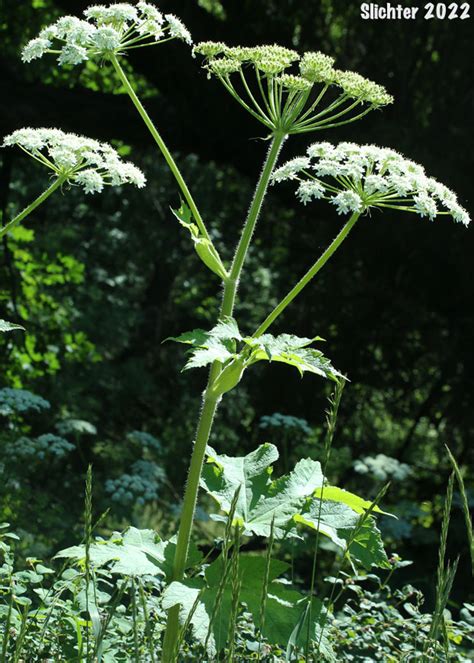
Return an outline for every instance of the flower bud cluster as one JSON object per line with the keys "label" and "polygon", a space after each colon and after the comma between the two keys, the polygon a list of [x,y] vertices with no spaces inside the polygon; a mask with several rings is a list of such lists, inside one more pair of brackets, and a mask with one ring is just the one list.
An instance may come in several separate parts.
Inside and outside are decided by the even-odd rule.
{"label": "flower bud cluster", "polygon": [[[203,42],[194,47],[193,54],[203,56],[205,60],[204,67],[210,76],[216,76],[243,106],[269,128],[287,133],[300,133],[346,123],[360,117],[350,112],[359,105],[368,105],[363,114],[369,110],[392,103],[393,99],[383,87],[353,72],[334,69],[334,58],[319,52],[307,52],[301,57],[296,51],[277,45],[250,47],[230,47],[221,42]],[[321,113],[316,112],[316,108],[330,86],[336,96]],[[256,84],[250,83],[245,79],[245,72],[252,68],[256,78]],[[232,74],[237,74],[244,88],[239,93],[232,79]],[[314,86],[319,85],[319,90],[312,96]],[[295,70],[295,63],[299,63],[299,71]]]}
{"label": "flower bud cluster", "polygon": [[102,191],[105,185],[121,185],[129,183],[141,188],[145,185],[146,179],[141,170],[131,163],[123,161],[115,150],[108,144],[56,129],[41,129],[24,128],[15,131],[4,139],[3,146],[18,146],[35,159],[53,171],[59,178],[82,187],[86,193],[91,194]]}
{"label": "flower bud cluster", "polygon": [[467,226],[470,221],[469,215],[459,204],[455,193],[433,178],[427,176],[422,166],[404,157],[392,149],[369,145],[361,145],[345,142],[338,145],[323,142],[310,145],[305,157],[298,157],[284,164],[273,173],[273,183],[285,180],[299,180],[296,196],[305,204],[315,199],[323,198],[335,205],[339,214],[360,213],[373,207],[390,208],[412,212],[432,220],[439,214],[451,215],[454,220]]}
{"label": "flower bud cluster", "polygon": [[85,19],[81,19],[75,16],[64,16],[42,30],[37,37],[28,42],[22,52],[22,61],[28,62],[41,57],[46,53],[56,53],[60,65],[77,65],[93,57],[108,58],[115,54],[122,53],[132,48],[155,44],[167,40],[175,38],[191,44],[191,34],[180,20],[172,14],[163,15],[154,5],[146,2],[139,2],[135,5],[124,3],[92,6],[84,11]]}

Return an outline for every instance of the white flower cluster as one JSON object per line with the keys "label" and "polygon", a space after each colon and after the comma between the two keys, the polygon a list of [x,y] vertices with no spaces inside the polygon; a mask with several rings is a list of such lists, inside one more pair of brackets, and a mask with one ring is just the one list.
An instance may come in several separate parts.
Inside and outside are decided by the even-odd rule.
{"label": "white flower cluster", "polygon": [[114,54],[122,53],[127,50],[153,44],[175,38],[191,44],[191,34],[180,20],[172,14],[163,15],[154,5],[146,2],[139,2],[135,5],[124,3],[92,6],[84,11],[85,20],[74,16],[64,16],[42,30],[37,38],[31,40],[22,50],[22,61],[28,62],[41,57],[46,53],[56,53],[60,65],[76,65],[94,57],[107,58]]}
{"label": "white flower cluster", "polygon": [[42,163],[54,172],[61,179],[81,186],[86,193],[94,193],[102,191],[105,185],[119,185],[130,183],[142,189],[146,181],[144,174],[130,162],[124,162],[117,153],[109,144],[62,131],[57,129],[41,129],[23,128],[15,131],[4,139],[3,146],[18,146],[36,160]]}
{"label": "white flower cluster", "polygon": [[394,480],[403,481],[412,474],[412,469],[410,466],[384,454],[378,454],[374,457],[368,456],[354,462],[354,467],[355,471],[361,474],[366,474],[370,475],[375,479],[381,481]]}
{"label": "white flower cluster", "polygon": [[412,212],[433,220],[438,214],[450,214],[454,220],[467,226],[470,221],[469,215],[459,204],[455,193],[433,178],[427,176],[422,166],[410,160],[393,150],[372,145],[361,145],[345,142],[338,145],[322,142],[311,145],[307,150],[307,156],[295,158],[278,168],[273,175],[273,183],[285,180],[299,180],[296,196],[305,204],[314,199],[324,198],[336,206],[339,214],[364,211],[372,207],[389,208]]}

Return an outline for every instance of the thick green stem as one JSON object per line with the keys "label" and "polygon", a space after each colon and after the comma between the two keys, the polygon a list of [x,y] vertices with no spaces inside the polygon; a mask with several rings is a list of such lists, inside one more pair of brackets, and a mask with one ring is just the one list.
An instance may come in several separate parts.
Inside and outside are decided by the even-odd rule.
{"label": "thick green stem", "polygon": [[178,167],[167,147],[163,139],[140,101],[115,55],[110,59],[125,88],[133,103],[158,146],[178,184],[185,199],[189,207],[202,235],[210,241],[210,238],[199,211]]}
{"label": "thick green stem", "polygon": [[274,136],[259,180],[235,254],[231,268],[228,281],[225,286],[221,311],[221,317],[229,315],[232,315],[237,290],[242,269],[254,231],[272,172],[283,144],[286,138],[285,134],[278,133]]}
{"label": "thick green stem", "polygon": [[29,205],[13,219],[0,229],[0,238],[2,237],[23,220],[41,204],[57,189],[63,184],[64,180],[63,178],[57,178],[48,188]]}
{"label": "thick green stem", "polygon": [[[186,564],[199,485],[206,449],[219,399],[212,394],[212,387],[221,370],[220,362],[214,362],[211,368],[191,459],[185,492],[173,568],[173,580],[179,581],[183,578]],[[228,279],[225,281],[223,298],[219,317],[232,315],[240,276],[272,172],[282,145],[286,137],[284,134],[277,134],[273,138],[242,232],[236,251]],[[170,609],[164,638],[162,659],[163,663],[172,663],[175,653],[174,648],[179,632],[179,606]]]}
{"label": "thick green stem", "polygon": [[330,245],[306,273],[273,310],[267,317],[254,334],[254,337],[262,336],[265,332],[312,279],[322,268],[331,257],[347,236],[359,218],[360,213],[354,213]]}

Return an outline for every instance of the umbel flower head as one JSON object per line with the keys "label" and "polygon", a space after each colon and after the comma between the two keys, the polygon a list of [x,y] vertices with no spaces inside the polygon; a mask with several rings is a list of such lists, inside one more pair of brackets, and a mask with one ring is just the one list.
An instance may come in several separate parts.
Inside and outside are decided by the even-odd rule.
{"label": "umbel flower head", "polygon": [[15,131],[4,138],[3,147],[10,146],[18,146],[37,161],[43,164],[62,180],[82,187],[86,193],[101,192],[106,185],[121,185],[129,183],[133,184],[140,188],[145,186],[146,179],[141,170],[131,163],[123,161],[115,150],[108,144],[56,129],[38,128],[40,129],[24,128]]}
{"label": "umbel flower head", "polygon": [[156,44],[176,38],[191,44],[192,40],[189,31],[177,17],[171,14],[164,15],[152,4],[145,2],[139,2],[135,5],[124,3],[92,6],[84,11],[85,20],[72,16],[64,16],[52,24],[42,29],[37,38],[31,40],[22,50],[22,61],[28,62],[41,57],[46,53],[58,54],[59,65],[76,65],[95,57],[108,59],[114,55],[136,48]]}
{"label": "umbel flower head", "polygon": [[334,58],[319,52],[308,52],[301,57],[296,51],[276,45],[249,47],[232,47],[216,42],[203,42],[194,47],[193,54],[202,55],[205,59],[204,65],[209,75],[218,78],[235,99],[249,112],[273,132],[277,131],[288,134],[303,133],[342,125],[360,118],[371,110],[392,103],[393,99],[383,87],[353,72],[334,69]]}
{"label": "umbel flower head", "polygon": [[288,180],[297,180],[299,184],[295,195],[305,204],[315,199],[324,199],[335,205],[339,214],[362,213],[372,208],[388,208],[415,213],[432,220],[439,214],[450,215],[454,220],[467,226],[470,221],[469,215],[459,204],[455,193],[441,183],[425,174],[424,168],[393,150],[372,145],[361,145],[345,142],[335,146],[326,142],[312,144],[307,150],[307,156],[295,158],[278,168],[273,175],[273,182]]}

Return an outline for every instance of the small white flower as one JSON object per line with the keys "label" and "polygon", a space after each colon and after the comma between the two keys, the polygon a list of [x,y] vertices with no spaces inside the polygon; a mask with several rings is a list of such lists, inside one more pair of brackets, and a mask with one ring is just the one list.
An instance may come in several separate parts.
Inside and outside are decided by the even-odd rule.
{"label": "small white flower", "polygon": [[305,157],[297,157],[287,162],[274,171],[272,178],[272,182],[278,182],[286,180],[296,179],[299,172],[300,172],[310,167],[310,160]]}
{"label": "small white flower", "polygon": [[438,211],[436,205],[436,201],[427,194],[422,192],[414,196],[415,209],[417,210],[422,217],[426,216],[433,220],[436,216]]}
{"label": "small white flower", "polygon": [[82,185],[86,194],[93,194],[97,192],[101,192],[104,187],[104,181],[101,175],[97,171],[93,169],[88,169],[80,172],[75,175],[74,180],[76,183]]}
{"label": "small white flower", "polygon": [[336,206],[338,214],[346,214],[350,212],[361,212],[364,208],[362,199],[357,193],[351,190],[345,190],[336,195],[330,202]]}
{"label": "small white flower", "polygon": [[413,189],[412,180],[408,177],[404,175],[396,174],[390,174],[385,178],[389,184],[390,187],[394,189],[395,193],[403,197],[408,195]]}
{"label": "small white flower", "polygon": [[445,205],[449,210],[453,218],[456,222],[461,223],[467,227],[470,223],[470,219],[469,215],[457,202],[450,200],[446,200]]}
{"label": "small white flower", "polygon": [[364,189],[368,194],[379,193],[385,193],[390,187],[390,182],[385,178],[379,175],[368,175],[365,179],[365,185]]}
{"label": "small white flower", "polygon": [[91,41],[97,50],[101,52],[114,52],[120,48],[121,36],[117,30],[110,26],[103,26],[98,28],[96,32],[92,35]]}
{"label": "small white flower", "polygon": [[47,51],[51,45],[51,41],[43,37],[37,37],[39,38],[32,39],[23,50],[22,55],[22,62],[30,62],[34,59],[42,57]]}
{"label": "small white flower", "polygon": [[335,151],[335,147],[331,144],[327,142],[321,142],[310,145],[307,149],[307,153],[310,158],[316,158],[320,157],[325,158],[331,158]]}
{"label": "small white flower", "polygon": [[88,56],[87,49],[84,47],[76,45],[71,43],[64,46],[58,58],[58,63],[61,65],[76,65],[81,63],[87,60]]}
{"label": "small white flower", "polygon": [[163,16],[159,10],[155,6],[145,2],[138,2],[137,6],[138,10],[142,13],[145,18],[153,21],[159,24],[162,24],[164,20]]}
{"label": "small white flower", "polygon": [[301,182],[297,190],[296,194],[299,199],[303,204],[307,204],[309,202],[314,199],[318,199],[324,197],[325,193],[325,189],[323,185],[316,181],[307,180]]}
{"label": "small white flower", "polygon": [[113,23],[128,22],[132,23],[136,21],[138,17],[137,9],[128,3],[119,3],[108,7],[102,5],[89,7],[84,11],[84,15],[89,19],[93,19],[98,23]]}
{"label": "small white flower", "polygon": [[317,175],[320,177],[330,176],[335,177],[339,175],[343,175],[343,168],[342,164],[335,160],[327,159],[320,159],[313,167]]}
{"label": "small white flower", "polygon": [[162,23],[149,19],[139,22],[137,27],[137,31],[140,35],[147,36],[152,36],[156,42],[158,41],[164,36],[165,32],[162,26]]}
{"label": "small white flower", "polygon": [[182,22],[182,21],[172,14],[166,14],[165,18],[168,23],[169,28],[171,37],[174,37],[186,42],[187,44],[191,45],[193,40],[189,31]]}

